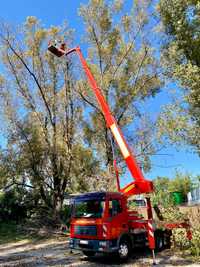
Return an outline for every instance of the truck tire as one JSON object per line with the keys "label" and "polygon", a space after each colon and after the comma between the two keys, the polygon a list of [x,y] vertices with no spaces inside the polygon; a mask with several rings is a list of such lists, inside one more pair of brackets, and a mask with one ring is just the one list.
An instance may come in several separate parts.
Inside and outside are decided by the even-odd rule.
{"label": "truck tire", "polygon": [[170,249],[171,247],[171,241],[172,231],[170,230],[165,230],[164,237],[164,246],[166,249]]}
{"label": "truck tire", "polygon": [[84,251],[86,250],[82,251],[85,256],[90,257],[95,256],[96,253],[93,251]]}
{"label": "truck tire", "polygon": [[118,256],[121,261],[124,261],[128,260],[129,256],[130,256],[131,248],[130,242],[126,239],[122,239],[119,243],[118,254]]}
{"label": "truck tire", "polygon": [[161,251],[164,247],[164,236],[163,232],[159,232],[161,231],[155,233],[155,247],[156,251]]}

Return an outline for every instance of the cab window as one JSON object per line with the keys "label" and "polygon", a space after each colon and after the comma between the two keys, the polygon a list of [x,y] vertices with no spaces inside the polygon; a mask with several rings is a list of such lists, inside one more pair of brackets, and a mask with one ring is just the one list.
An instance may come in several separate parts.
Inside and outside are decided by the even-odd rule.
{"label": "cab window", "polygon": [[112,199],[114,200],[110,200],[109,203],[109,214],[110,216],[114,216],[122,212],[122,210],[121,201],[116,199]]}

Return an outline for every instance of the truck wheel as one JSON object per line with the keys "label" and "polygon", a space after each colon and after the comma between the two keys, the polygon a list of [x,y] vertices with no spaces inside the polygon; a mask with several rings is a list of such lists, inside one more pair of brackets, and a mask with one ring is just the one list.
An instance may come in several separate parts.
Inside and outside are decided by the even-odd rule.
{"label": "truck wheel", "polygon": [[94,256],[95,254],[95,252],[93,251],[82,251],[85,256],[90,257]]}
{"label": "truck wheel", "polygon": [[155,237],[155,246],[157,251],[161,251],[164,247],[164,238],[163,233],[157,233]]}
{"label": "truck wheel", "polygon": [[171,247],[171,239],[172,231],[170,230],[166,230],[164,234],[164,245],[166,249],[170,249]]}
{"label": "truck wheel", "polygon": [[130,252],[130,244],[125,238],[124,240],[122,239],[119,244],[118,255],[120,260],[125,261],[129,258]]}

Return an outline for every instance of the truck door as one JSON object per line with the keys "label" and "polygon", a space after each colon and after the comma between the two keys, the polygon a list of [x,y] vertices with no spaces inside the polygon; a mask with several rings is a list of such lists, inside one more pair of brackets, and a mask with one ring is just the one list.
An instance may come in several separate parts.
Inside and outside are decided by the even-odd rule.
{"label": "truck door", "polygon": [[115,239],[119,237],[122,233],[127,231],[128,229],[127,218],[126,213],[123,209],[122,200],[120,199],[114,198],[116,199],[110,199],[109,202],[109,212],[110,230],[110,237],[111,239]]}

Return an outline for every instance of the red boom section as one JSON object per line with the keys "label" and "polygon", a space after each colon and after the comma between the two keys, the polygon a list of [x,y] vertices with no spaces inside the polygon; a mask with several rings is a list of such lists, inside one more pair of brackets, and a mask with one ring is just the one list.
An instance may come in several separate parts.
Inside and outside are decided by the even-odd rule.
{"label": "red boom section", "polygon": [[49,45],[48,49],[54,54],[59,57],[63,55],[67,55],[73,52],[77,53],[79,57],[89,83],[94,93],[103,113],[108,127],[111,131],[118,145],[126,163],[131,173],[134,180],[136,180],[119,190],[127,196],[133,195],[134,194],[149,193],[153,191],[153,185],[152,181],[149,181],[145,179],[136,161],[134,156],[130,150],[119,127],[118,127],[117,123],[115,119],[112,115],[109,107],[104,97],[93,76],[87,64],[87,63],[82,54],[80,47],[77,47],[66,51],[61,48],[59,48],[54,45]]}

